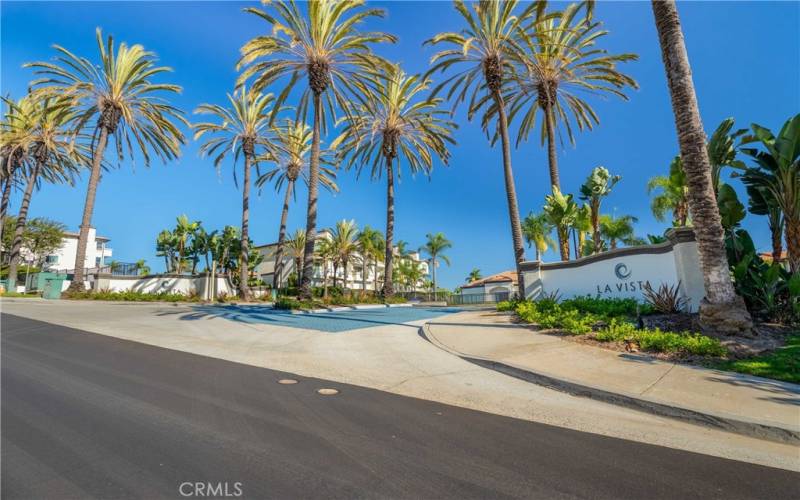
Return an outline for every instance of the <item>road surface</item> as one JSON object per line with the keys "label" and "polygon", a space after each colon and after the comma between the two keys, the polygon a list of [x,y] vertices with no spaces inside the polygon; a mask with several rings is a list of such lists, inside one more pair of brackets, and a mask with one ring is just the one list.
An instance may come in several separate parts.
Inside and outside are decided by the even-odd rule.
{"label": "road surface", "polygon": [[[2,320],[2,498],[184,498],[226,494],[246,498],[342,498],[365,497],[416,498],[587,498],[798,498],[800,474],[504,417],[333,382],[308,378],[140,344],[5,314]],[[318,395],[320,388],[339,389],[338,395]],[[285,377],[300,380],[292,386],[276,383]]]}

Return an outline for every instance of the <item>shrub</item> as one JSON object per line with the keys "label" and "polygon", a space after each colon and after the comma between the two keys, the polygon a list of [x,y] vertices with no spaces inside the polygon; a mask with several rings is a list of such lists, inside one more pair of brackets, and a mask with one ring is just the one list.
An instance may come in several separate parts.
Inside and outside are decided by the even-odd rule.
{"label": "shrub", "polygon": [[500,301],[502,302],[498,302],[496,307],[498,312],[512,311],[516,308],[516,303],[511,301]]}
{"label": "shrub", "polygon": [[635,317],[639,314],[646,314],[652,312],[652,307],[646,304],[642,304],[632,298],[605,298],[586,296],[581,296],[565,300],[560,303],[561,307],[567,309],[574,309],[580,312],[590,313],[608,318],[621,317]]}
{"label": "shrub", "polygon": [[201,300],[197,294],[187,295],[179,293],[167,292],[149,293],[129,290],[121,291],[114,291],[102,290],[100,291],[68,292],[64,292],[61,296],[67,299],[80,300],[132,301],[153,302],[155,301],[176,302],[195,302]]}
{"label": "shrub", "polygon": [[302,305],[300,301],[291,297],[279,296],[274,303],[274,308],[283,310],[300,309]]}
{"label": "shrub", "polygon": [[612,320],[610,324],[595,334],[595,339],[602,342],[628,342],[635,343],[643,350],[648,351],[698,355],[703,356],[721,356],[727,353],[725,347],[716,339],[695,333],[687,332],[665,332],[659,329],[639,329],[629,322]]}
{"label": "shrub", "polygon": [[560,329],[572,334],[579,335],[589,333],[600,318],[592,314],[580,312],[576,309],[565,309],[551,298],[535,302],[527,301],[518,303],[515,310],[518,316],[522,321],[536,324],[545,329]]}

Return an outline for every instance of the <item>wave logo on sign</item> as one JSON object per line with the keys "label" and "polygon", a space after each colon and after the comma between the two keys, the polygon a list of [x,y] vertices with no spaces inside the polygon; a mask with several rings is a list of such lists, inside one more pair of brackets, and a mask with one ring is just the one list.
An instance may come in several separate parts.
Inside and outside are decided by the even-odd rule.
{"label": "wave logo on sign", "polygon": [[626,264],[620,263],[615,266],[614,270],[615,276],[621,280],[627,279],[633,272],[628,269]]}

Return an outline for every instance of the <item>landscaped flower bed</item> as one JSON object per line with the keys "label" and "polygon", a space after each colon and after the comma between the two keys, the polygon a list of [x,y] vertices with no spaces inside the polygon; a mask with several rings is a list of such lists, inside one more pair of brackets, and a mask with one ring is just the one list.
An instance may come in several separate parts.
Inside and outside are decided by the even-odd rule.
{"label": "landscaped flower bed", "polygon": [[157,293],[151,293],[132,291],[104,291],[66,292],[61,295],[63,299],[85,300],[128,301],[143,302],[154,302],[158,301],[165,302],[198,302],[202,300],[200,296],[196,294],[185,295],[187,294],[165,292]]}

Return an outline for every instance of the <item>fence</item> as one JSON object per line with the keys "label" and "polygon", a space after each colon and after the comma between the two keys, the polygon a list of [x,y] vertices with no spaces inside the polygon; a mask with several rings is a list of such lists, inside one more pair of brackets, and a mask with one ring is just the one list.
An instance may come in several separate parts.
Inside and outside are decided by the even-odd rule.
{"label": "fence", "polygon": [[494,303],[509,300],[510,296],[510,292],[499,292],[501,293],[481,294],[454,294],[447,297],[447,301],[448,305],[472,305]]}

